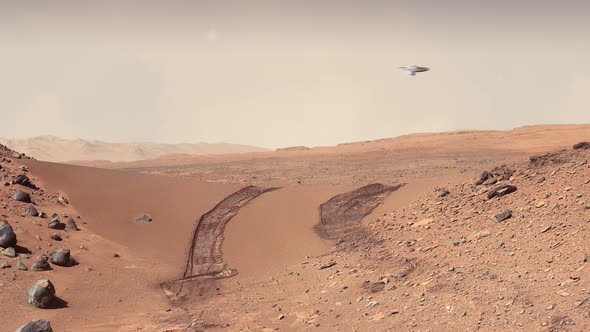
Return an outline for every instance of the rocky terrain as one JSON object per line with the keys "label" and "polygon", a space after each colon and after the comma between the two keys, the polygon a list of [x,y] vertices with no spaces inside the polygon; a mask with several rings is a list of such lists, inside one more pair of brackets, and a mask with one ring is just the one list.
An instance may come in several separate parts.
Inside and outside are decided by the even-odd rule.
{"label": "rocky terrain", "polygon": [[211,329],[252,330],[320,330],[381,331],[392,330],[425,331],[512,331],[517,330],[550,331],[585,331],[590,329],[590,282],[587,277],[590,228],[590,150],[577,149],[532,157],[528,160],[498,167],[445,188],[438,188],[403,207],[364,222],[362,228],[341,239],[326,254],[301,260],[300,264],[254,282],[223,280],[202,310],[196,321]]}
{"label": "rocky terrain", "polygon": [[322,177],[316,184],[273,181],[264,187],[196,180],[188,176],[163,176],[38,162],[4,147],[0,148],[2,219],[0,273],[0,320],[3,331],[40,331],[289,331],[293,330],[344,331],[511,331],[525,329],[536,331],[585,331],[590,329],[590,284],[586,271],[590,253],[588,245],[590,217],[590,143],[580,142],[566,149],[525,155],[499,154],[485,162],[470,159],[448,175],[435,162],[422,161],[425,174],[411,173],[371,184],[376,174],[366,170],[358,180],[345,186],[330,181],[338,176]]}

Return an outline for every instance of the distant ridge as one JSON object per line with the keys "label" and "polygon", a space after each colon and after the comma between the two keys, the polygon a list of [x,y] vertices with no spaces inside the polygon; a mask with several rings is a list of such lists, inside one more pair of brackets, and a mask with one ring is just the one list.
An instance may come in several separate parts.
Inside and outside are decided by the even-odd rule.
{"label": "distant ridge", "polygon": [[101,160],[107,162],[126,162],[158,158],[165,155],[200,155],[233,154],[268,151],[268,149],[253,146],[223,143],[191,143],[173,144],[151,143],[112,143],[92,140],[74,139],[66,139],[50,135],[44,135],[31,138],[19,139],[12,139],[0,138],[0,143],[12,149],[26,154],[39,160],[56,162]]}

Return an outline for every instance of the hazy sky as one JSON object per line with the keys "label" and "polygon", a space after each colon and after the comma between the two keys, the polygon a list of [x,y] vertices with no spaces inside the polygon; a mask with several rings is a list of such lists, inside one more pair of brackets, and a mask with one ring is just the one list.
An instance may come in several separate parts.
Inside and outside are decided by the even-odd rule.
{"label": "hazy sky", "polygon": [[[111,141],[208,142],[220,141],[274,147],[297,145],[313,146],[387,137],[416,132],[467,129],[505,129],[530,123],[590,123],[590,3],[586,1],[512,0],[478,1],[407,0],[403,1],[154,1],[0,1],[0,113],[3,118],[0,137],[26,137],[44,134]],[[415,64],[431,67],[431,71],[411,78],[396,66]]]}

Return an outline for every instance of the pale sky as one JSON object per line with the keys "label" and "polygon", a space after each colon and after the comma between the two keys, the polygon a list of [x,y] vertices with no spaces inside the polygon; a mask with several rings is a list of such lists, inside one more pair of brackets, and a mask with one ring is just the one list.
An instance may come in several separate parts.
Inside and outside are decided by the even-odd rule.
{"label": "pale sky", "polygon": [[[389,137],[410,133],[467,129],[505,129],[528,124],[590,123],[590,5],[580,1],[519,0],[471,1],[408,0],[390,1],[128,1],[0,1],[0,114],[3,120],[0,138],[29,137],[43,134],[110,141],[199,142],[225,142],[255,145],[272,148],[297,145],[315,146]],[[396,67],[411,64],[427,66],[433,70],[411,77]]]}

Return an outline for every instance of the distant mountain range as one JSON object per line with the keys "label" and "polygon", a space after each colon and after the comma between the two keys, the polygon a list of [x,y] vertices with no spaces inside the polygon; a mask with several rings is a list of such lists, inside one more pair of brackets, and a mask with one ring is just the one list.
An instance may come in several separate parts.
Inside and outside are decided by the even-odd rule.
{"label": "distant mountain range", "polygon": [[36,137],[23,139],[10,139],[0,138],[0,143],[12,149],[26,154],[39,160],[56,162],[101,160],[113,162],[123,162],[152,159],[168,155],[197,155],[230,154],[256,152],[268,151],[268,149],[253,146],[223,143],[192,143],[172,144],[150,143],[114,143],[76,139],[66,139],[54,136],[45,135]]}

